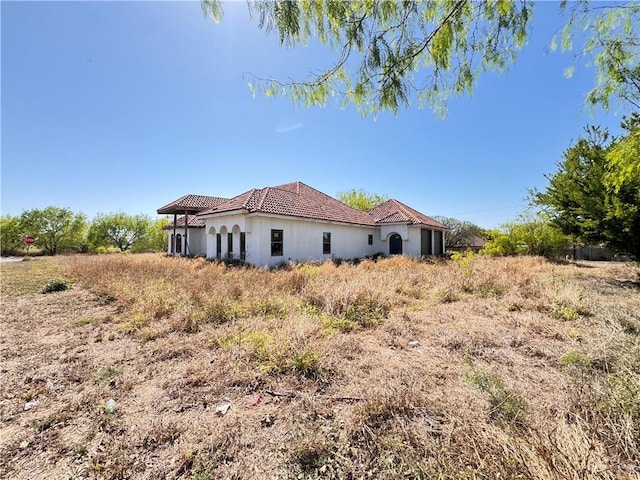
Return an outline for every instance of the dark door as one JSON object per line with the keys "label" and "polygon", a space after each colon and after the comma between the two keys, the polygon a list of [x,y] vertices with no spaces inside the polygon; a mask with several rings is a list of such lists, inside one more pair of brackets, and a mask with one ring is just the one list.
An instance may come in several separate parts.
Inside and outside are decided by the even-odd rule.
{"label": "dark door", "polygon": [[431,236],[432,230],[422,229],[421,232],[421,256],[427,256],[432,255],[432,240]]}
{"label": "dark door", "polygon": [[435,232],[434,245],[434,254],[436,255],[440,255],[444,254],[443,237],[443,232],[441,231],[437,231]]}
{"label": "dark door", "polygon": [[182,236],[181,234],[177,234],[176,239],[176,253],[181,254],[182,254]]}
{"label": "dark door", "polygon": [[390,238],[389,243],[389,254],[392,255],[398,255],[402,254],[402,240],[401,236],[397,234],[393,234]]}

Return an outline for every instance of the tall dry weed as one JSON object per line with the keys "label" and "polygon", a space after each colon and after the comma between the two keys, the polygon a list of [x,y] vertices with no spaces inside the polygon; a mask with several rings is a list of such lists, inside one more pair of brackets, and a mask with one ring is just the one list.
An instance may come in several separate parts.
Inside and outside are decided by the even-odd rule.
{"label": "tall dry weed", "polygon": [[[90,347],[107,351],[118,345],[129,354],[118,363],[105,353],[92,363],[94,373],[109,365],[124,369],[114,388],[105,381],[91,386],[100,389],[101,403],[118,393],[119,416],[93,436],[106,443],[119,430],[134,435],[136,447],[118,446],[112,459],[88,447],[105,477],[138,475],[127,454],[148,462],[158,478],[271,478],[276,471],[281,478],[466,478],[585,479],[634,478],[639,475],[640,353],[640,303],[633,268],[619,264],[609,272],[599,266],[554,264],[540,258],[489,258],[473,255],[460,260],[429,262],[397,257],[372,261],[294,265],[279,270],[229,267],[199,259],[182,259],[153,255],[117,255],[69,259],[64,268],[77,287],[84,285],[111,302],[112,316],[72,327],[101,334],[105,340]],[[127,408],[144,418],[151,418],[159,431],[126,425]],[[233,405],[226,416],[215,415],[213,408],[222,401]],[[24,391],[25,396],[38,396],[39,390]],[[44,431],[55,434],[55,423]],[[152,417],[157,409],[164,417]]]}

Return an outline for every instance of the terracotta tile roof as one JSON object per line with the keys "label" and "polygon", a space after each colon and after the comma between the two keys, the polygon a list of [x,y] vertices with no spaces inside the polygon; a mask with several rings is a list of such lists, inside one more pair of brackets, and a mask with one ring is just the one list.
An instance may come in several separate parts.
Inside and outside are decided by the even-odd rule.
{"label": "terracotta tile roof", "polygon": [[447,229],[445,225],[417,211],[394,199],[391,199],[368,211],[376,224],[395,223],[405,223],[422,225],[426,225],[438,228]]}
{"label": "terracotta tile roof", "polygon": [[253,189],[199,213],[201,215],[224,213],[236,211],[245,211],[249,213],[262,213],[339,222],[359,225],[374,226],[374,221],[368,213],[353,208],[301,182],[294,182],[274,187],[268,187],[260,189]]}
{"label": "terracotta tile roof", "polygon": [[[188,228],[204,228],[205,224],[204,220],[200,219],[194,215],[193,216],[189,216],[188,221]],[[177,218],[176,224],[176,228],[180,229],[180,228],[184,229],[185,217],[181,216]],[[163,228],[167,230],[172,230],[174,227],[172,222]]]}
{"label": "terracotta tile roof", "polygon": [[156,210],[158,214],[184,214],[185,210],[190,214],[194,214],[203,210],[211,208],[229,199],[219,197],[199,195],[188,194]]}

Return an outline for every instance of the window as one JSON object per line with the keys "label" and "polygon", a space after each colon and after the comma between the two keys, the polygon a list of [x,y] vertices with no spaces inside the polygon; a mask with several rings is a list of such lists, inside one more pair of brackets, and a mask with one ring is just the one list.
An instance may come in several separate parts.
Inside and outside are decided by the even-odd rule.
{"label": "window", "polygon": [[229,232],[228,235],[228,253],[230,253],[230,255],[233,251],[233,233]]}
{"label": "window", "polygon": [[283,230],[279,230],[271,229],[271,256],[283,256]]}
{"label": "window", "polygon": [[323,232],[323,254],[331,254],[331,233],[329,232]]}
{"label": "window", "polygon": [[240,236],[240,256],[241,260],[245,260],[246,258],[246,233],[241,231]]}
{"label": "window", "polygon": [[216,235],[216,258],[220,259],[221,257],[221,235],[222,234],[218,233]]}
{"label": "window", "polygon": [[373,245],[373,236],[374,235],[370,234],[368,236],[368,245]]}

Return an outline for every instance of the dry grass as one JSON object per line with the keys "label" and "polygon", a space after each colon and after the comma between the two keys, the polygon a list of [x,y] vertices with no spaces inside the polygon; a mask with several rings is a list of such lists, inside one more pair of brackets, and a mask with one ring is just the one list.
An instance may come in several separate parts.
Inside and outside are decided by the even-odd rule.
{"label": "dry grass", "polygon": [[[632,479],[640,475],[640,301],[638,268],[622,264],[553,264],[539,258],[464,258],[448,262],[422,263],[401,257],[350,264],[299,265],[277,270],[230,268],[206,261],[168,258],[157,255],[111,255],[98,257],[65,257],[2,265],[0,477],[22,479],[55,478],[181,478],[185,479],[250,478]],[[72,289],[45,295],[39,293],[52,277],[72,280]],[[222,405],[231,405],[224,415],[216,411]]]}

